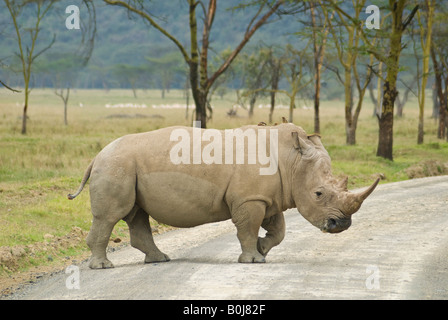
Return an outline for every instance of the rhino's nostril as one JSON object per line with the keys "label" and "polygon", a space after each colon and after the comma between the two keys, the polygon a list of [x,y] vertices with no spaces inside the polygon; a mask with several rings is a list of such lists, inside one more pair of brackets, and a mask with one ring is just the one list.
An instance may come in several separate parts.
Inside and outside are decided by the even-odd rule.
{"label": "rhino's nostril", "polygon": [[330,230],[336,227],[336,222],[333,218],[329,218],[331,219],[328,219],[327,225],[329,230]]}

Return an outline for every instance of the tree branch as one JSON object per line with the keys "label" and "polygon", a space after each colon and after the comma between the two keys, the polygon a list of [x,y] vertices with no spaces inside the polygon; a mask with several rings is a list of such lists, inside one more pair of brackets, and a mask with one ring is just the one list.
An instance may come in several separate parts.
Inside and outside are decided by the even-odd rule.
{"label": "tree branch", "polygon": [[172,35],[155,22],[150,15],[143,11],[138,9],[123,1],[104,0],[102,0],[108,4],[113,5],[121,6],[128,9],[130,11],[135,13],[139,15],[145,19],[154,27],[167,37],[178,47],[182,54],[186,62],[189,64],[191,59],[190,58],[186,50],[178,40]]}
{"label": "tree branch", "polygon": [[14,89],[5,84],[4,82],[0,80],[0,84],[1,84],[5,87],[13,92],[19,93],[22,91],[16,90]]}
{"label": "tree branch", "polygon": [[416,5],[408,16],[402,24],[403,31],[405,30],[408,25],[412,20],[414,16],[419,8],[419,5]]}
{"label": "tree branch", "polygon": [[267,13],[260,18],[257,22],[245,35],[243,39],[217,71],[211,77],[208,82],[208,87],[209,89],[214,82],[229,66],[243,48],[250,39],[257,29],[258,29],[267,21],[270,16],[274,14],[277,9],[284,3],[284,0],[279,0],[271,8]]}
{"label": "tree branch", "polygon": [[55,33],[51,42],[48,46],[44,48],[39,52],[32,57],[31,58],[31,63],[34,62],[35,59],[43,53],[52,47],[53,43],[54,44],[56,40],[56,35]]}

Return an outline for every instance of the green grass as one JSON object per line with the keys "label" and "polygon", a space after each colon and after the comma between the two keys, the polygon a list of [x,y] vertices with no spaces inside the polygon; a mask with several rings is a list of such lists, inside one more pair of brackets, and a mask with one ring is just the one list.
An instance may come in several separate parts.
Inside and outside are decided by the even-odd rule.
{"label": "green grass", "polygon": [[[75,227],[88,231],[91,222],[90,204],[87,189],[74,201],[67,201],[66,194],[76,190],[86,168],[94,156],[108,143],[125,134],[152,130],[173,125],[190,125],[191,115],[185,120],[185,110],[152,109],[153,104],[185,103],[182,91],[171,90],[163,100],[157,90],[138,91],[138,99],[133,98],[131,90],[72,90],[69,103],[68,126],[63,125],[63,109],[61,100],[49,89],[34,89],[31,94],[27,135],[20,135],[23,96],[1,89],[0,95],[0,247],[26,245],[44,242],[44,235],[65,236]],[[333,160],[333,171],[336,176],[348,175],[351,189],[372,183],[380,173],[384,178],[383,183],[408,179],[407,168],[428,160],[448,163],[448,144],[436,138],[436,124],[429,116],[429,107],[425,121],[425,144],[416,146],[418,109],[415,101],[411,100],[405,108],[405,118],[395,120],[394,135],[394,162],[376,157],[378,127],[376,118],[372,117],[372,105],[366,101],[358,123],[357,146],[346,146],[343,101],[322,101],[321,106],[321,128],[322,140]],[[235,97],[229,93],[223,99],[215,98],[212,103],[214,107],[213,119],[208,123],[208,127],[221,129],[238,127],[247,124],[255,124],[268,119],[268,110],[256,108],[254,118],[248,119],[246,110],[238,110],[238,118],[227,118],[226,113],[234,103]],[[309,133],[313,132],[313,111],[300,108],[294,112],[294,123],[301,126]],[[148,109],[115,109],[105,108],[105,104],[128,103],[146,103]],[[74,255],[87,248],[82,243],[79,247],[62,249],[56,256]],[[31,264],[47,263],[45,254],[37,254],[27,261]],[[126,237],[126,223],[120,223],[115,231],[117,237]],[[274,115],[275,121],[280,122],[282,116],[287,117],[288,109],[277,109]],[[112,115],[121,114],[133,115],[137,113],[148,117],[132,118],[107,118]],[[287,104],[286,99],[280,98],[278,103]],[[302,106],[305,102],[299,101],[297,105]],[[84,108],[78,106],[83,102]],[[431,106],[429,98],[427,106]]]}

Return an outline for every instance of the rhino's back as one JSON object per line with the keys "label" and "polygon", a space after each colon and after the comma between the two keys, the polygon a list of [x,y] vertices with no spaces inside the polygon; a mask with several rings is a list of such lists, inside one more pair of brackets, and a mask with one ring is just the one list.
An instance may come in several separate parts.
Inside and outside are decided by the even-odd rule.
{"label": "rhino's back", "polygon": [[136,203],[140,206],[159,222],[178,227],[190,227],[210,222],[226,220],[230,218],[230,213],[224,199],[226,190],[232,175],[232,166],[222,166],[215,164],[210,165],[202,164],[174,164],[170,159],[170,150],[177,142],[170,142],[170,135],[173,128],[165,128],[156,131],[127,135],[116,140],[103,149],[97,157],[92,175],[105,174],[113,177],[118,172],[125,172],[130,176],[136,176]]}

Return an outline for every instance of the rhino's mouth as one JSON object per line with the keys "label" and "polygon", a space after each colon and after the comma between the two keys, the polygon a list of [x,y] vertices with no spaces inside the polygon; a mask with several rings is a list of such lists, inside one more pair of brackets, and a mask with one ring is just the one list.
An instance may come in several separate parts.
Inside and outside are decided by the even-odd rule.
{"label": "rhino's mouth", "polygon": [[340,218],[328,218],[324,223],[321,229],[322,232],[327,233],[339,233],[349,228],[351,224],[351,219],[349,218],[342,219]]}

